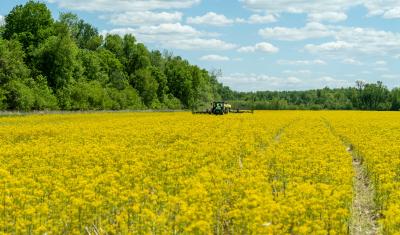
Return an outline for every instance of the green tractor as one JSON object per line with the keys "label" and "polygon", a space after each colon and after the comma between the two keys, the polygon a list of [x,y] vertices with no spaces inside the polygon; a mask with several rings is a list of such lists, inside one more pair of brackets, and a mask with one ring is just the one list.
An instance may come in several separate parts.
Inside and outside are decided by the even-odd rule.
{"label": "green tractor", "polygon": [[232,106],[229,104],[223,101],[215,101],[211,103],[211,109],[208,109],[204,111],[193,111],[193,114],[206,114],[223,115],[231,113],[253,113],[253,110],[246,110],[232,109]]}
{"label": "green tractor", "polygon": [[219,102],[213,102],[212,105],[211,113],[217,115],[221,115],[230,113],[231,105],[226,103],[222,101],[217,101]]}

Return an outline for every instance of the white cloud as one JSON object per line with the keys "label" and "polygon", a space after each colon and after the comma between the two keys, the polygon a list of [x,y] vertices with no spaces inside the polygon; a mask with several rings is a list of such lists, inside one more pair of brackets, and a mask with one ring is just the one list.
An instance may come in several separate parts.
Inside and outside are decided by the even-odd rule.
{"label": "white cloud", "polygon": [[266,42],[257,43],[257,44],[253,46],[248,46],[242,47],[238,49],[238,52],[256,52],[273,53],[277,53],[279,50],[280,49],[271,44]]}
{"label": "white cloud", "polygon": [[[309,44],[305,46],[305,49],[314,53],[328,53],[357,52],[371,54],[377,54],[400,53],[400,34],[392,32],[379,30],[368,28],[349,27],[337,26],[326,26],[326,30],[325,33],[330,35],[334,40],[330,42],[319,44]],[[293,31],[296,32],[299,30],[294,28]]]}
{"label": "white cloud", "polygon": [[311,71],[309,70],[284,70],[283,73],[288,74],[304,75],[310,75],[311,73]]}
{"label": "white cloud", "polygon": [[312,3],[308,0],[295,0],[297,1],[289,0],[272,1],[262,0],[240,0],[246,7],[256,11],[267,11],[275,13],[282,13],[286,12],[291,13],[315,13],[323,11],[332,12],[341,12],[347,9],[352,6],[359,4],[362,1],[358,0],[351,1],[345,0],[321,0],[312,2]]}
{"label": "white cloud", "polygon": [[391,9],[385,12],[383,15],[384,18],[389,19],[400,18],[400,7],[396,7],[396,8]]}
{"label": "white cloud", "polygon": [[114,29],[107,32],[113,34],[117,34],[122,35],[130,33],[134,34],[134,35],[142,38],[146,41],[155,41],[158,39],[162,40],[167,38],[165,37],[172,37],[172,39],[180,38],[195,37],[202,35],[202,33],[191,26],[183,25],[179,23],[173,24],[162,24],[155,26],[142,26],[138,28],[128,28]]}
{"label": "white cloud", "polygon": [[5,16],[0,15],[0,26],[4,25],[5,22],[3,21],[5,20],[4,17]]}
{"label": "white cloud", "polygon": [[377,61],[376,60],[375,65],[382,66],[386,66],[387,64],[387,62],[382,60],[378,60],[380,61]]}
{"label": "white cloud", "polygon": [[355,46],[351,44],[344,41],[334,41],[336,42],[331,42],[320,44],[321,45],[307,44],[305,47],[305,49],[311,52],[316,52],[314,53],[323,52],[330,52],[341,51],[345,49],[350,49],[354,47]]}
{"label": "white cloud", "polygon": [[228,19],[226,16],[212,12],[209,12],[202,16],[193,17],[189,17],[187,20],[187,23],[192,24],[210,25],[217,26],[224,26],[233,24],[235,21],[231,19]]}
{"label": "white cloud", "polygon": [[115,25],[127,26],[138,25],[155,25],[163,23],[173,23],[181,21],[182,17],[182,12],[171,12],[173,13],[165,12],[161,12],[143,11],[141,12],[127,12],[102,16],[101,18],[110,20],[111,23]]}
{"label": "white cloud", "polygon": [[277,20],[275,16],[271,14],[260,15],[256,14],[251,15],[248,19],[240,18],[231,19],[226,17],[225,15],[214,13],[216,12],[209,12],[202,16],[192,17],[187,18],[187,23],[190,24],[209,25],[218,26],[224,26],[231,25],[235,23],[261,24],[276,22]]}
{"label": "white cloud", "polygon": [[229,57],[225,56],[218,55],[212,54],[210,55],[206,55],[201,57],[200,60],[205,61],[229,61],[230,59]]}
{"label": "white cloud", "polygon": [[388,68],[384,67],[378,67],[374,68],[375,71],[382,72],[387,72],[390,70]]}
{"label": "white cloud", "polygon": [[248,18],[247,23],[254,24],[263,24],[276,22],[277,20],[275,16],[271,14],[261,15],[257,14],[253,14]]}
{"label": "white cloud", "polygon": [[306,24],[305,28],[289,28],[283,27],[265,28],[259,30],[259,34],[263,37],[267,39],[274,39],[288,41],[297,41],[316,38],[321,38],[325,37],[332,36],[333,32],[326,26],[322,24],[315,22],[311,22]]}
{"label": "white cloud", "polygon": [[276,62],[280,65],[326,65],[326,62],[322,60],[317,59],[315,60],[279,60]]}
{"label": "white cloud", "polygon": [[352,86],[354,82],[342,79],[337,79],[330,76],[325,76],[316,80],[316,81],[320,88],[321,87],[326,87],[335,88],[348,87]]}
{"label": "white cloud", "polygon": [[193,6],[201,2],[201,0],[84,0],[86,1],[78,0],[46,0],[51,3],[55,3],[61,8],[73,10],[76,10],[92,12],[98,11],[96,12],[133,12],[153,10],[162,9],[179,9],[188,8]]}
{"label": "white cloud", "polygon": [[118,35],[132,34],[140,41],[147,43],[154,43],[162,47],[186,50],[228,50],[236,48],[238,46],[218,39],[210,38],[207,33],[201,32],[192,27],[187,25],[183,25],[179,23],[174,24],[163,24],[156,26],[142,26],[138,28],[119,28],[108,31],[103,31],[102,34],[120,34]]}
{"label": "white cloud", "polygon": [[353,65],[359,65],[357,66],[363,65],[363,63],[353,58],[347,58],[342,61],[344,64]]}
{"label": "white cloud", "polygon": [[220,81],[234,89],[240,91],[254,91],[277,90],[303,90],[320,88],[324,87],[337,88],[344,87],[348,87],[353,85],[354,81],[351,81],[343,79],[338,79],[331,76],[327,76],[312,78],[300,78],[293,76],[283,77],[267,75],[268,74],[242,73],[236,73],[224,76],[219,79]]}
{"label": "white cloud", "polygon": [[287,77],[280,77],[272,76],[264,74],[252,74],[235,73],[229,75],[223,76],[219,79],[220,81],[234,89],[240,91],[250,91],[273,90],[296,90],[303,82],[299,78],[291,76]]}
{"label": "white cloud", "polygon": [[399,16],[399,1],[397,0],[378,0],[380,1],[374,0],[363,0],[365,6],[368,10],[370,15],[374,16],[375,15],[384,16],[382,17],[390,19],[393,18],[398,18]]}
{"label": "white cloud", "polygon": [[170,47],[178,49],[187,50],[229,50],[233,49],[237,47],[237,45],[230,43],[217,39],[208,39],[200,38],[190,39],[191,38],[187,39],[172,41],[163,42],[164,47]]}
{"label": "white cloud", "polygon": [[320,12],[318,13],[312,13],[308,16],[310,21],[315,22],[321,22],[325,21],[330,22],[338,22],[347,20],[347,16],[345,13],[341,12]]}
{"label": "white cloud", "polygon": [[400,33],[373,29],[369,28],[350,27],[326,25],[320,23],[310,22],[302,28],[291,28],[281,27],[267,28],[259,30],[260,35],[267,39],[271,39],[287,41],[297,41],[309,39],[326,38],[332,38],[332,41],[319,44],[309,44],[305,46],[305,49],[311,52],[318,53],[322,52],[329,53],[341,53],[344,51],[353,52],[383,54],[400,52]]}
{"label": "white cloud", "polygon": [[282,0],[278,1],[256,0],[240,0],[244,5],[246,7],[255,11],[266,11],[272,13],[303,13],[311,15],[312,14],[323,14],[331,12],[343,13],[352,7],[357,6],[362,6],[366,7],[368,11],[368,15],[379,15],[388,18],[399,18],[399,0],[351,0],[353,1],[345,0],[320,0],[311,2],[308,0]]}

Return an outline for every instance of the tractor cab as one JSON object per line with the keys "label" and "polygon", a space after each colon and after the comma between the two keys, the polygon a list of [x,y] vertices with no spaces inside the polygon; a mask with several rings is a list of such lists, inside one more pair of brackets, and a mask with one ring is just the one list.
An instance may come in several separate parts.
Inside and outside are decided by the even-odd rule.
{"label": "tractor cab", "polygon": [[228,114],[230,111],[231,107],[232,106],[222,101],[217,101],[219,102],[213,102],[212,105],[211,113],[214,114],[219,115]]}

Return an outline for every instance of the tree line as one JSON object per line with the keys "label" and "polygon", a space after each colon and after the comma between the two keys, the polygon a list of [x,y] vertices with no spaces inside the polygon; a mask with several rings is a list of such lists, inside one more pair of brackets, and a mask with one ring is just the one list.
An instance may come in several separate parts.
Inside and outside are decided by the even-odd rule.
{"label": "tree line", "polygon": [[270,91],[248,92],[233,92],[227,93],[225,98],[231,102],[234,106],[244,108],[250,108],[262,110],[294,110],[298,109],[317,110],[377,110],[386,111],[391,110],[396,111],[400,111],[400,89],[396,88],[389,90],[382,82],[372,83],[368,83],[361,81],[357,81],[355,87],[333,89],[327,88],[303,91]]}
{"label": "tree line", "polygon": [[381,82],[370,84],[359,82],[352,88],[331,89],[327,88],[307,91],[283,91],[237,92],[217,81],[218,73],[206,71],[167,51],[150,50],[132,35],[101,35],[97,29],[72,13],[62,13],[57,20],[53,19],[50,11],[44,3],[31,0],[25,4],[14,7],[5,18],[5,23],[0,26],[0,110],[18,110],[22,111],[39,110],[113,110],[136,109],[197,109],[208,106],[212,100],[228,100],[236,107],[260,109],[354,109],[377,110],[400,110],[400,89],[389,90]]}
{"label": "tree line", "polygon": [[170,52],[151,51],[142,44],[137,42],[133,35],[126,35],[122,37],[118,35],[101,35],[96,28],[79,18],[76,14],[66,13],[60,14],[59,19],[54,20],[46,4],[34,1],[29,1],[24,5],[17,5],[5,18],[5,23],[0,28],[0,110],[68,110],[139,109],[171,109],[192,108],[201,103],[207,103],[213,100],[221,99],[220,92],[223,88],[222,84],[218,82],[215,75],[190,63],[178,56],[173,56]]}

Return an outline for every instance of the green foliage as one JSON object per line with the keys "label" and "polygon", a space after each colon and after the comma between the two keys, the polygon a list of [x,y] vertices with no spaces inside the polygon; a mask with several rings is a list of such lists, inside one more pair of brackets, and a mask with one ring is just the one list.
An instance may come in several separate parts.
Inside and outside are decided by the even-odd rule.
{"label": "green foliage", "polygon": [[357,82],[356,88],[349,88],[331,89],[327,88],[315,90],[303,91],[294,91],[272,92],[268,91],[262,92],[232,92],[229,99],[240,104],[241,106],[252,107],[254,106],[257,109],[305,109],[320,110],[324,109],[333,110],[349,110],[353,109],[368,110],[396,110],[397,101],[394,97],[398,89],[395,89],[391,92],[380,82],[368,84]]}
{"label": "green foliage", "polygon": [[0,110],[6,110],[7,108],[7,103],[6,90],[4,90],[4,89],[0,87]]}
{"label": "green foliage", "polygon": [[106,90],[102,86],[98,81],[93,81],[89,82],[83,81],[79,81],[69,87],[70,91],[71,103],[71,110],[87,110],[91,109],[96,110],[100,110],[110,108],[112,102],[109,97]]}
{"label": "green foliage", "polygon": [[163,98],[164,102],[164,106],[168,109],[175,110],[183,109],[181,108],[183,107],[181,101],[177,98],[170,94],[168,94]]}
{"label": "green foliage", "polygon": [[58,104],[57,98],[54,95],[52,91],[47,85],[47,81],[45,77],[39,75],[35,80],[35,81],[31,80],[30,84],[29,84],[31,88],[34,95],[35,99],[32,109],[37,110],[55,110],[59,109]]}
{"label": "green foliage", "polygon": [[24,79],[29,77],[30,72],[28,68],[25,64],[23,60],[25,56],[25,54],[19,42],[15,40],[8,41],[0,39],[0,86],[5,84],[10,81],[15,80]]}
{"label": "green foliage", "polygon": [[157,93],[159,85],[149,69],[140,69],[133,75],[131,75],[131,80],[130,82],[135,89],[138,90],[140,95],[143,99],[145,105],[149,107],[151,106],[151,104],[157,100]]}
{"label": "green foliage", "polygon": [[119,90],[114,88],[110,88],[108,89],[108,93],[111,98],[113,101],[111,108],[111,109],[116,110],[124,110],[128,109],[133,110],[137,110],[144,109],[145,107],[137,91],[131,87],[127,87],[127,88],[123,90]]}
{"label": "green foliage", "polygon": [[396,111],[400,111],[400,88],[396,88],[392,90],[391,97],[391,110]]}
{"label": "green foliage", "polygon": [[77,60],[78,49],[67,30],[66,31],[61,24],[58,36],[52,36],[46,39],[34,52],[34,61],[36,68],[41,74],[47,78],[49,86],[55,90],[62,88],[72,81],[76,77],[78,76],[82,69],[81,66]]}
{"label": "green foliage", "polygon": [[157,96],[159,101],[164,102],[164,98],[166,95],[169,89],[167,84],[168,82],[167,78],[164,73],[161,72],[159,68],[152,66],[151,69],[151,76],[154,78],[158,85],[157,92]]}
{"label": "green foliage", "polygon": [[44,3],[41,3],[32,1],[28,1],[25,5],[19,5],[14,8],[5,18],[5,23],[6,21],[3,37],[9,40],[13,38],[19,40],[26,49],[32,46],[34,47],[47,38],[51,32],[51,25],[53,24],[53,20],[50,11]]}
{"label": "green foliage", "polygon": [[6,84],[4,87],[6,91],[5,93],[7,104],[7,108],[12,110],[23,111],[28,111],[32,109],[35,103],[35,96],[33,92],[30,88],[20,81],[16,80],[13,80]]}
{"label": "green foliage", "polygon": [[79,48],[93,50],[95,50],[101,46],[103,39],[98,33],[98,30],[83,20],[79,19],[77,15],[70,13],[61,13],[59,22],[68,26],[70,32],[75,41]]}

